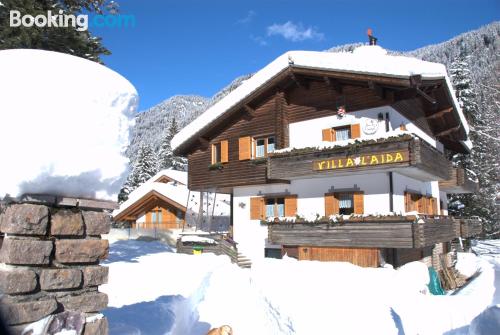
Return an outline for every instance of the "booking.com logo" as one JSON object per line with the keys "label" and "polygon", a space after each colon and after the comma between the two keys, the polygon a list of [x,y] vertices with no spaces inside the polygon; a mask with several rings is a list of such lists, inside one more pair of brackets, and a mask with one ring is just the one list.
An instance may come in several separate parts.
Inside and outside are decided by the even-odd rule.
{"label": "booking.com logo", "polygon": [[134,15],[111,14],[107,15],[98,15],[92,16],[89,20],[89,15],[82,14],[76,15],[70,14],[66,14],[60,9],[57,14],[49,10],[46,15],[39,14],[35,16],[31,15],[21,15],[21,12],[16,10],[10,10],[10,27],[34,27],[73,27],[80,31],[86,31],[90,27],[95,27],[100,28],[104,27],[109,28],[122,28],[135,27],[136,21]]}

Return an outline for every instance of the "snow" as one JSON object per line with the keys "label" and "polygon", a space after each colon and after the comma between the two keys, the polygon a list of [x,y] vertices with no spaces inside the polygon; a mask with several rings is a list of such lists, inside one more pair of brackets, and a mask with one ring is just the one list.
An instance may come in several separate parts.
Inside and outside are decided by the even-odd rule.
{"label": "snow", "polygon": [[[125,202],[121,204],[119,208],[112,213],[115,218],[145,196],[154,191],[174,201],[182,206],[187,206],[188,214],[197,213],[199,209],[198,203],[200,195],[199,192],[192,191],[190,192],[187,186],[187,173],[173,170],[162,170],[132,192],[130,193],[128,198]],[[215,209],[212,208],[214,204],[213,200],[214,194],[209,198],[209,211],[213,212],[214,216],[224,216],[230,214],[230,205],[224,200],[228,199],[227,195],[217,194],[215,202]],[[155,181],[164,175],[181,182],[171,182],[165,183]],[[206,208],[206,202],[207,198],[205,196],[204,201],[204,208]]]}
{"label": "snow", "polygon": [[[345,147],[357,143],[372,142],[375,140],[384,139],[395,138],[406,135],[409,135],[416,138],[420,138],[418,136],[408,131],[398,129],[387,132],[380,136],[375,139],[371,138],[367,139],[353,139],[341,140],[333,142],[327,141],[323,141],[315,147],[316,150],[320,150],[333,148],[340,147]],[[272,152],[276,154],[290,152],[297,149],[304,149],[304,147],[300,147],[287,147],[282,149],[278,149]]]}
{"label": "snow", "polygon": [[205,335],[210,328],[228,324],[237,335],[251,334],[369,334],[467,334],[471,323],[471,334],[486,334],[474,332],[478,325],[486,326],[482,319],[494,325],[496,310],[482,313],[489,305],[499,303],[494,297],[495,287],[500,271],[495,273],[494,266],[500,265],[481,258],[477,260],[482,273],[454,295],[433,296],[426,293],[425,285],[429,278],[424,263],[413,262],[397,270],[390,268],[362,268],[349,263],[333,262],[297,261],[286,256],[284,260],[266,259],[254,263],[251,269],[240,269],[225,256],[216,256],[212,254],[192,255],[176,254],[168,247],[158,242],[144,242],[129,240],[110,244],[110,259],[106,265],[110,267],[109,284],[101,286],[101,290],[109,295],[109,307],[102,312],[110,321],[110,334],[136,334]]}
{"label": "snow", "polygon": [[154,181],[158,180],[161,176],[166,176],[181,183],[187,186],[187,182],[188,178],[187,172],[170,169],[165,169],[160,171],[151,179]]}
{"label": "snow", "polygon": [[198,236],[194,235],[184,235],[182,236],[181,237],[181,241],[184,242],[202,243],[207,244],[216,244],[215,240],[207,237]]}
{"label": "snow", "polygon": [[3,164],[0,179],[0,196],[7,194],[15,196],[25,193],[44,193],[80,197],[110,198],[119,191],[121,184],[120,176],[125,172],[128,161],[122,154],[128,144],[129,131],[138,102],[137,92],[131,83],[117,73],[97,63],[73,56],[49,51],[16,49],[0,51],[0,111],[2,119],[0,123],[0,142],[5,143],[2,147],[2,160],[9,164]]}
{"label": "snow", "polygon": [[409,57],[388,55],[386,51],[379,46],[361,46],[351,53],[345,52],[338,53],[307,51],[290,51],[280,56],[259,71],[193,121],[180,131],[172,140],[171,145],[174,150],[204,130],[243,100],[248,97],[262,86],[291,67],[300,68],[331,70],[344,72],[377,75],[401,78],[407,78],[418,73],[424,79],[446,79],[446,84],[454,105],[467,132],[468,127],[460,107],[454,95],[451,83],[448,78],[445,66],[441,64],[423,61],[418,59]]}

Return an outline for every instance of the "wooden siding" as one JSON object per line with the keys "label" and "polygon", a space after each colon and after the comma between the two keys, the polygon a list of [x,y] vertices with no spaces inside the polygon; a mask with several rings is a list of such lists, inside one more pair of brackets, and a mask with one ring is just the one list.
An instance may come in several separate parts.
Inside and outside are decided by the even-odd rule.
{"label": "wooden siding", "polygon": [[240,160],[240,138],[275,135],[277,149],[287,147],[289,143],[288,123],[302,121],[326,116],[337,115],[337,101],[345,99],[347,112],[387,105],[389,103],[378,97],[372,90],[365,87],[347,85],[343,86],[342,95],[329,88],[324,82],[312,81],[308,85],[298,87],[293,85],[284,90],[275,87],[275,93],[268,94],[254,100],[249,108],[254,109],[250,116],[243,108],[237,112],[206,134],[201,142],[207,140],[210,145],[227,140],[228,160],[221,169],[211,170],[207,167],[212,163],[210,146],[199,145],[188,154],[188,172],[189,178],[188,185],[191,190],[204,190],[217,189],[230,192],[232,187],[237,186],[272,183],[276,181],[267,177],[265,161],[258,161],[247,158],[250,153],[243,153],[244,159]]}
{"label": "wooden siding", "polygon": [[298,246],[298,259],[301,260],[335,261],[344,262],[349,262],[356,265],[364,267],[379,267],[379,249],[375,248],[338,248],[320,247]]}
{"label": "wooden siding", "polygon": [[370,248],[420,248],[433,245],[439,242],[450,241],[459,236],[459,223],[451,218],[440,217],[435,219],[431,218],[421,219],[416,223],[409,221],[382,220],[369,222],[347,222],[339,224],[322,223],[314,224],[299,223],[295,224],[283,223],[270,224],[268,228],[268,238],[271,243],[283,245],[305,245],[319,247],[347,247]]}
{"label": "wooden siding", "polygon": [[478,183],[475,182],[468,178],[463,168],[450,167],[450,178],[446,180],[439,182],[439,189],[447,193],[460,193],[458,194],[467,193],[473,193],[477,191],[478,187]]}
{"label": "wooden siding", "polygon": [[292,88],[286,95],[288,104],[286,107],[289,117],[289,122],[293,123],[327,116],[336,115],[338,106],[345,103],[347,113],[354,111],[370,108],[378,107],[389,104],[388,102],[380,98],[371,90],[366,87],[347,85],[343,86],[341,94],[330,88],[322,82],[312,81],[309,86],[309,88],[297,87]]}
{"label": "wooden siding", "polygon": [[285,223],[269,225],[269,240],[272,244],[289,245],[302,245],[332,247],[350,247],[413,248],[412,227],[412,222],[384,223],[348,223],[332,225],[326,224],[285,224]]}
{"label": "wooden siding", "polygon": [[460,219],[456,219],[460,222],[460,236],[464,238],[466,238],[476,236],[482,233],[482,224],[480,220],[479,219],[465,218],[458,218]]}
{"label": "wooden siding", "polygon": [[458,221],[454,220],[449,217],[440,217],[439,219],[431,218],[421,219],[418,223],[414,225],[414,243],[415,247],[423,247],[436,244],[437,243],[450,241],[459,236],[460,230]]}

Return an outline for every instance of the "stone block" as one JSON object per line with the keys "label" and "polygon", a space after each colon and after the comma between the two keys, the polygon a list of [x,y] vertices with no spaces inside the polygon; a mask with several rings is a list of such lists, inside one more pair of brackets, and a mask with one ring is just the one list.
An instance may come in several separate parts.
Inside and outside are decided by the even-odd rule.
{"label": "stone block", "polygon": [[80,287],[82,280],[82,272],[78,269],[43,269],[40,273],[40,286],[42,290],[52,290],[71,289]]}
{"label": "stone block", "polygon": [[98,286],[102,284],[106,284],[108,281],[109,268],[102,266],[88,266],[83,269],[84,287],[94,286]]}
{"label": "stone block", "polygon": [[25,323],[33,322],[39,320],[48,315],[54,312],[57,308],[57,304],[56,300],[52,298],[53,299],[47,299],[28,302],[6,303],[0,304],[0,310],[2,314],[4,322],[5,322],[9,325],[15,325]]}
{"label": "stone block", "polygon": [[92,263],[107,258],[109,250],[109,242],[106,240],[72,239],[64,239],[55,241],[55,258],[58,262],[65,263]]}
{"label": "stone block", "polygon": [[83,236],[84,232],[84,225],[82,216],[80,212],[74,212],[65,208],[54,213],[51,218],[51,227],[50,231],[51,235],[58,236]]}
{"label": "stone block", "polygon": [[108,298],[105,293],[97,292],[87,292],[77,295],[70,295],[62,297],[58,297],[57,300],[59,303],[63,305],[65,311],[69,310],[87,313],[92,312],[96,312],[102,310],[106,308],[108,303]]}
{"label": "stone block", "polygon": [[111,219],[110,215],[104,212],[88,211],[83,211],[82,213],[84,221],[86,228],[86,235],[98,235],[105,234],[109,233],[111,226]]}
{"label": "stone block", "polygon": [[46,235],[49,218],[49,211],[48,207],[42,205],[24,204],[14,204],[7,207],[4,213],[0,214],[0,231],[4,233],[28,235]]}
{"label": "stone block", "polygon": [[108,322],[107,318],[103,317],[101,318],[96,320],[92,322],[89,322],[85,324],[84,333],[82,334],[87,335],[108,335],[108,328],[109,330]]}
{"label": "stone block", "polygon": [[3,242],[2,247],[0,250],[0,262],[19,265],[45,265],[50,263],[50,256],[53,249],[53,245],[52,241],[46,241],[31,239],[25,239],[5,238]]}
{"label": "stone block", "polygon": [[85,321],[85,317],[83,313],[72,311],[66,311],[59,313],[52,316],[50,321],[47,326],[46,334],[73,333],[71,334],[81,335],[84,328]]}
{"label": "stone block", "polygon": [[0,270],[0,291],[5,294],[11,294],[28,293],[34,291],[37,287],[37,277],[35,272],[31,270]]}

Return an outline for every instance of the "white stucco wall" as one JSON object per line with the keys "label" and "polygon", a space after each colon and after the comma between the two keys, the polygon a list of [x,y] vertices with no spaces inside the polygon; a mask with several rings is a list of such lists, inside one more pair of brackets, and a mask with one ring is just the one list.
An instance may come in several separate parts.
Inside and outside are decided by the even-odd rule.
{"label": "white stucco wall", "polygon": [[418,193],[431,196],[437,199],[438,213],[440,208],[439,204],[440,198],[439,186],[437,181],[429,182],[422,182],[417,180],[397,173],[393,173],[394,197],[394,212],[404,214],[405,210],[404,193],[407,191]]}
{"label": "white stucco wall", "polygon": [[[233,223],[233,230],[234,238],[238,245],[239,251],[252,259],[264,258],[264,250],[266,246],[267,226],[261,225],[259,220],[250,220],[250,197],[263,196],[275,194],[289,194],[298,196],[297,205],[297,214],[313,219],[317,213],[320,217],[325,215],[324,194],[335,190],[358,189],[364,192],[364,208],[365,214],[390,214],[389,195],[389,173],[374,173],[362,175],[294,180],[289,184],[273,184],[234,188],[233,209],[234,216]],[[439,200],[439,192],[437,182],[422,182],[393,172],[394,198],[394,213],[404,214],[404,193],[407,189],[435,197]]]}
{"label": "white stucco wall", "polygon": [[[400,132],[400,125],[405,125],[408,131],[415,134],[427,142],[434,147],[441,151],[443,150],[442,144],[427,134],[411,122],[390,106],[383,106],[364,110],[347,113],[344,117],[330,116],[289,124],[290,147],[299,148],[312,147],[317,146],[322,143],[322,129],[333,127],[339,127],[359,123],[361,132],[361,139],[372,139],[386,136],[385,120],[378,120],[378,114],[382,113],[385,119],[386,113],[389,113],[389,118],[390,122],[389,129],[393,136]],[[374,133],[369,132],[367,128],[376,129]],[[367,126],[370,123],[372,127]]]}

